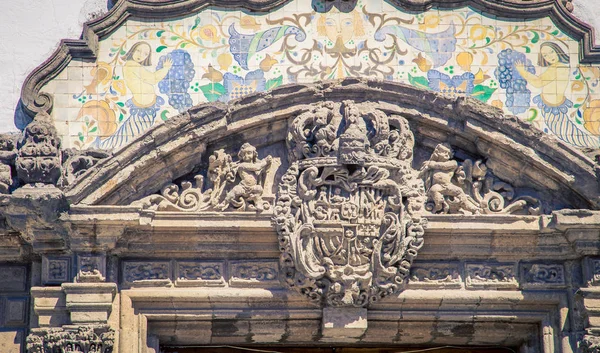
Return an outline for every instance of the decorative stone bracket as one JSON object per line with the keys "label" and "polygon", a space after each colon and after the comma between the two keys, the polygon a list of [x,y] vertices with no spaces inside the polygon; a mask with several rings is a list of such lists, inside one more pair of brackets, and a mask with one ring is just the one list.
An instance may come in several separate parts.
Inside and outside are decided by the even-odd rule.
{"label": "decorative stone bracket", "polygon": [[116,283],[64,283],[59,287],[33,287],[31,290],[34,306],[34,311],[38,317],[38,325],[41,327],[59,327],[70,324],[79,325],[106,325],[117,289]]}

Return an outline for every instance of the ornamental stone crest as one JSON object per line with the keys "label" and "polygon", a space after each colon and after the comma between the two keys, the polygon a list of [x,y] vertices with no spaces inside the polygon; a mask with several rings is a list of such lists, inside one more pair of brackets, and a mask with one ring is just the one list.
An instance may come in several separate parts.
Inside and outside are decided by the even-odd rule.
{"label": "ornamental stone crest", "polygon": [[420,216],[425,202],[424,186],[412,164],[414,137],[405,118],[395,115],[391,116],[366,104],[358,105],[350,100],[342,103],[325,102],[296,117],[288,128],[287,142],[290,166],[280,181],[274,212],[274,221],[279,234],[282,267],[287,283],[312,299],[330,306],[347,306],[364,307],[400,289],[409,273],[410,266],[423,244],[423,234],[426,220]]}

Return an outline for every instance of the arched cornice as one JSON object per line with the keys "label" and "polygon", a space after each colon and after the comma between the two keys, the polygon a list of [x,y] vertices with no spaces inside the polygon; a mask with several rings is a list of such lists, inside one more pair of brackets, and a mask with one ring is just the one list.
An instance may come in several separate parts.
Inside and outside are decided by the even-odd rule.
{"label": "arched cornice", "polygon": [[[197,106],[151,129],[111,157],[101,162],[64,191],[71,204],[100,205],[125,205],[157,191],[163,186],[193,171],[200,163],[207,147],[227,141],[238,141],[263,132],[260,136],[264,145],[285,139],[286,125],[289,119],[306,111],[317,102],[352,100],[358,103],[366,103],[390,115],[398,114],[406,118],[415,135],[416,143],[421,149],[430,150],[440,143],[448,143],[467,154],[483,158],[496,176],[516,187],[523,187],[547,192],[549,198],[559,198],[564,207],[598,209],[600,204],[596,165],[579,151],[548,135],[534,129],[531,125],[512,116],[504,116],[500,110],[470,98],[451,98],[432,92],[393,82],[347,79],[311,85],[286,85],[269,92],[254,94],[225,104],[205,104]],[[263,131],[270,131],[266,137]]]}
{"label": "arched cornice", "polygon": [[[69,63],[72,59],[85,59],[94,60],[97,54],[99,40],[108,35],[120,26],[130,17],[156,19],[157,15],[164,19],[170,19],[189,14],[210,6],[233,9],[243,9],[255,12],[266,12],[283,5],[290,0],[178,0],[172,1],[150,0],[121,0],[107,14],[84,24],[82,36],[80,40],[63,40],[51,57],[31,72],[24,82],[21,93],[21,100],[24,111],[32,117],[39,112],[51,112],[53,104],[52,92],[41,92],[42,87],[59,74]],[[470,6],[490,15],[507,18],[534,19],[548,16],[563,30],[579,42],[579,60],[583,63],[600,63],[600,47],[594,44],[594,32],[593,28],[574,17],[569,10],[572,5],[565,0],[400,0],[390,0],[395,5],[410,11],[424,11],[431,8],[449,9]]]}

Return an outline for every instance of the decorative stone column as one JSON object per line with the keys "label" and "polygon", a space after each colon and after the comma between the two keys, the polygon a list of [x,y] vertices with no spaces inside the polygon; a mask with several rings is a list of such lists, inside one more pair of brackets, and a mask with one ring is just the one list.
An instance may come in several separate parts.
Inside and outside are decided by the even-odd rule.
{"label": "decorative stone column", "polygon": [[105,256],[78,256],[78,262],[79,272],[74,283],[62,283],[60,287],[42,287],[32,288],[32,295],[34,299],[34,308],[39,317],[38,321],[40,328],[33,329],[27,339],[27,350],[31,353],[52,353],[58,351],[73,351],[87,353],[98,352],[111,353],[114,345],[114,330],[107,325],[117,288],[117,284],[104,282],[105,262]]}

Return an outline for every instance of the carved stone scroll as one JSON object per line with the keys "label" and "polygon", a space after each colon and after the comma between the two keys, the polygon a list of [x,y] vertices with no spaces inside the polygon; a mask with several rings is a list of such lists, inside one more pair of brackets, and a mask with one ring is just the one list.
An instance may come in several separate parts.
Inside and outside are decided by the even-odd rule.
{"label": "carved stone scroll", "polygon": [[425,220],[420,215],[424,201],[424,187],[415,170],[411,168],[414,138],[405,118],[398,116],[388,116],[382,111],[370,108],[367,104],[360,106],[351,101],[341,103],[327,102],[316,105],[312,110],[296,117],[289,126],[287,140],[290,164],[279,185],[274,220],[279,234],[282,270],[288,284],[313,299],[331,306],[347,306],[364,307],[400,289],[409,273],[410,266],[422,245]]}
{"label": "carved stone scroll", "polygon": [[195,183],[187,181],[177,184],[169,184],[162,188],[161,195],[151,195],[133,203],[145,209],[151,209],[161,211],[186,211],[193,212],[210,210],[217,211],[233,210],[240,211],[255,211],[260,212],[271,209],[272,198],[266,197],[265,185],[273,185],[272,181],[267,182],[266,177],[274,178],[274,173],[268,173],[272,165],[272,156],[259,160],[256,148],[248,143],[243,143],[237,155],[238,161],[234,162],[232,157],[223,150],[217,150],[210,156],[207,174],[211,188],[204,189],[204,174],[198,174],[194,176]]}
{"label": "carved stone scroll", "polygon": [[500,180],[493,175],[485,164],[480,159],[474,162],[468,159],[459,164],[453,157],[453,150],[448,144],[438,144],[434,150],[429,160],[422,165],[419,174],[424,180],[428,198],[426,208],[433,213],[460,214],[507,214],[522,213],[536,215],[541,212],[541,205],[539,200],[530,196],[522,196],[515,198],[515,191],[513,186]]}

